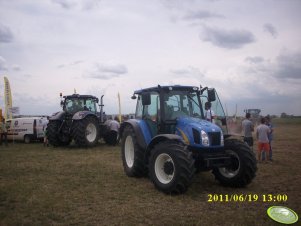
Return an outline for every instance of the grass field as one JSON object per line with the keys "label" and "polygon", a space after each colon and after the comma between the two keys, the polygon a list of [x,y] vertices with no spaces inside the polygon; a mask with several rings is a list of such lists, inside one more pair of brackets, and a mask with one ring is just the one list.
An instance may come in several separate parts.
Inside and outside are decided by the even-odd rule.
{"label": "grass field", "polygon": [[[157,191],[148,178],[129,178],[124,174],[120,154],[120,146],[112,147],[102,144],[90,149],[81,149],[74,146],[63,148],[44,147],[39,143],[32,144],[10,143],[9,147],[0,146],[0,225],[280,225],[269,218],[266,213],[269,206],[276,205],[283,205],[293,209],[301,218],[301,120],[285,121],[275,120],[274,162],[270,164],[258,164],[257,176],[248,187],[241,189],[224,188],[216,181],[210,172],[199,173],[194,177],[193,182],[187,193],[177,196],[170,196]],[[207,202],[210,194],[232,195],[230,194],[258,195],[258,201],[228,202]],[[263,202],[263,195],[274,194],[287,195],[288,199],[286,202]]]}

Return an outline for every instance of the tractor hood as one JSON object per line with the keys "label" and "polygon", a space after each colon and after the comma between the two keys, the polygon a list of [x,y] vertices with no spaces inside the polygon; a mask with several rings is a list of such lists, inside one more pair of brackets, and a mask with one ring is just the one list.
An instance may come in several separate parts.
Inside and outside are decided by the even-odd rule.
{"label": "tractor hood", "polygon": [[198,118],[188,117],[180,117],[177,119],[176,130],[176,134],[177,134],[182,137],[185,142],[186,143],[192,146],[203,147],[219,147],[223,146],[223,134],[221,128],[213,123]]}

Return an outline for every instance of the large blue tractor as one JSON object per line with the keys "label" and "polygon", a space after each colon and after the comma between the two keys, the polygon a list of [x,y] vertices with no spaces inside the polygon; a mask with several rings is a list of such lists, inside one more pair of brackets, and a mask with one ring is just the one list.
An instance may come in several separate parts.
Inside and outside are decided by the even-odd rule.
{"label": "large blue tractor", "polygon": [[[193,87],[194,86],[159,86],[135,91],[132,99],[137,99],[136,112],[136,118],[125,121],[121,126],[120,132],[122,139],[122,158],[124,170],[127,175],[131,177],[140,177],[148,175],[154,184],[156,188],[168,194],[175,194],[184,193],[189,186],[195,173],[201,171],[212,170],[215,177],[222,185],[236,187],[243,187],[250,183],[255,176],[257,169],[255,155],[246,144],[239,140],[232,137],[227,132],[225,116],[221,103],[214,89]],[[205,115],[209,112],[215,115],[214,122],[206,120]],[[211,109],[205,109],[205,106],[211,103]]]}

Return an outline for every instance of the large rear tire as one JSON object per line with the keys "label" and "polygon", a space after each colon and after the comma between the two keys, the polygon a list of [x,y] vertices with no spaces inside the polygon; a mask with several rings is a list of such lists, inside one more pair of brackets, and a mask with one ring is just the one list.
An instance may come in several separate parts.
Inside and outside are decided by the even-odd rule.
{"label": "large rear tire", "polygon": [[231,166],[227,167],[217,168],[213,169],[213,173],[215,177],[221,184],[225,186],[236,187],[244,187],[249,184],[253,180],[256,175],[257,167],[256,159],[254,154],[251,150],[248,145],[238,140],[232,139],[228,139],[230,140],[225,140],[225,148],[226,152],[231,156],[232,162]]}
{"label": "large rear tire", "polygon": [[53,121],[49,121],[49,123],[47,125],[46,132],[49,144],[55,146],[53,147],[61,146],[65,146],[70,144],[71,140],[69,136],[64,136],[61,134],[59,134],[59,129],[61,125],[61,121],[55,120]]}
{"label": "large rear tire", "polygon": [[96,145],[98,141],[99,137],[99,129],[98,120],[94,117],[89,116],[83,119],[74,121],[73,128],[73,132],[72,130],[74,140],[77,145],[84,147],[92,147]]}
{"label": "large rear tire", "polygon": [[127,126],[124,130],[123,132],[122,139],[122,146],[121,153],[124,170],[128,177],[139,177],[146,176],[147,174],[147,170],[146,166],[144,162],[144,157],[145,151],[139,147],[137,142],[137,138],[133,129],[131,126]]}
{"label": "large rear tire", "polygon": [[186,192],[191,183],[195,170],[194,164],[194,160],[192,156],[192,153],[188,151],[184,144],[178,142],[170,141],[165,141],[156,145],[152,151],[149,162],[149,168],[150,178],[154,184],[157,189],[165,193],[170,194],[180,194]]}

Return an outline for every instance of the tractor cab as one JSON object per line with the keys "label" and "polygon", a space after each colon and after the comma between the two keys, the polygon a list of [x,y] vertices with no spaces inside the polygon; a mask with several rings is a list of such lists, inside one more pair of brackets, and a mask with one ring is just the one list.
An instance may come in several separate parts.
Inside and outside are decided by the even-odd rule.
{"label": "tractor cab", "polygon": [[88,111],[92,112],[96,114],[97,112],[97,108],[98,98],[95,97],[90,95],[86,95],[72,94],[74,95],[64,96],[64,101],[61,101],[61,105],[62,105],[64,111],[69,113],[73,114],[80,111]]}
{"label": "tractor cab", "polygon": [[[160,86],[141,90],[135,92],[133,98],[138,98],[136,109],[136,119],[140,119],[142,124],[146,123],[149,132],[145,131],[145,136],[149,142],[154,137],[160,134],[176,134],[182,137],[186,144],[196,146],[219,146],[223,145],[223,134],[227,132],[227,129],[225,123],[225,115],[222,106],[214,89],[207,89],[209,88],[199,89],[198,87],[186,86]],[[215,119],[211,121],[206,121],[206,114],[211,114]],[[204,109],[207,102],[211,102],[211,108],[209,111]],[[201,137],[209,136],[207,139],[201,139]]]}

